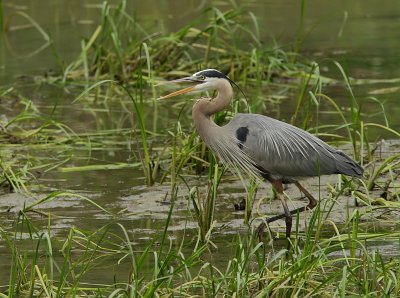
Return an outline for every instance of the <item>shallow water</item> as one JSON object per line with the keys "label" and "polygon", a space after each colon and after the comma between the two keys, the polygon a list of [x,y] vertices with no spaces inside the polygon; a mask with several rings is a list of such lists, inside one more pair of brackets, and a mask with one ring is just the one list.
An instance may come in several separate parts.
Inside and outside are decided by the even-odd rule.
{"label": "shallow water", "polygon": [[[92,115],[81,105],[70,106],[70,102],[77,89],[72,87],[68,94],[64,89],[37,81],[44,73],[57,72],[60,61],[70,62],[79,54],[81,38],[90,36],[99,21],[101,1],[89,1],[67,0],[48,3],[20,0],[9,3],[3,3],[6,21],[11,15],[10,27],[0,45],[0,87],[14,87],[22,94],[33,100],[43,112],[51,112],[55,98],[58,102],[57,111],[61,119],[77,132],[92,131],[98,128],[111,129],[123,113],[117,108],[110,114],[105,111]],[[365,118],[372,122],[382,120],[377,105],[367,99],[372,95],[384,102],[389,122],[396,131],[400,129],[398,90],[385,88],[399,86],[386,80],[400,77],[400,2],[394,0],[381,3],[373,0],[363,1],[307,1],[303,30],[305,37],[301,45],[301,52],[319,63],[324,76],[341,78],[332,61],[338,60],[352,78],[368,80],[362,84],[355,85],[353,90],[363,107]],[[163,202],[170,189],[168,183],[147,188],[140,169],[120,169],[82,172],[68,172],[57,170],[46,173],[38,172],[37,185],[32,186],[35,198],[43,197],[51,190],[57,189],[74,191],[86,195],[108,210],[114,213],[125,210],[121,216],[108,216],[87,202],[73,197],[63,197],[40,206],[40,211],[49,212],[55,217],[51,220],[53,236],[62,241],[68,228],[75,226],[88,230],[93,230],[110,222],[117,221],[131,227],[130,233],[134,242],[142,248],[162,231],[170,205]],[[50,155],[56,159],[71,158],[64,166],[85,165],[91,160],[102,163],[137,161],[130,147],[132,136],[113,138],[111,143],[105,138],[97,138],[92,153],[83,147],[76,148],[73,143],[61,152],[56,148],[49,153],[42,148],[1,146],[2,152],[36,156],[44,155],[44,161]],[[291,1],[255,1],[244,6],[254,13],[260,23],[260,39],[267,43],[276,38],[283,49],[291,48],[299,30],[300,14],[299,6]],[[166,33],[180,28],[208,5],[200,6],[197,1],[186,5],[155,1],[142,1],[131,4],[130,10],[147,29]],[[230,245],[238,231],[246,233],[249,227],[243,223],[243,213],[234,210],[233,204],[239,202],[244,194],[242,185],[239,181],[226,179],[221,188],[217,208],[217,226],[215,232],[216,256],[230,253]],[[185,229],[187,238],[194,238],[197,234],[192,207],[187,198],[188,189],[182,185],[169,232],[170,240],[179,243]],[[4,192],[0,198],[1,226],[7,228],[14,219],[14,213],[33,201],[33,197]],[[37,21],[51,37],[53,44],[33,55],[45,42],[35,29],[22,26],[27,22],[15,11],[22,11]],[[332,213],[332,219],[339,224],[345,221],[348,214],[355,207],[344,197]],[[349,94],[344,87],[335,85],[324,88],[324,92],[336,100],[342,106],[346,106]],[[279,108],[260,112],[288,120],[293,111],[294,103],[286,99]],[[9,261],[4,245],[0,244],[0,285],[5,284],[8,276]],[[2,100],[0,112],[9,118],[17,113],[13,102]],[[383,247],[386,255],[399,256],[398,242],[376,243]],[[269,201],[261,207],[261,213],[273,214],[281,211],[279,202]],[[112,282],[112,276],[104,276],[101,268],[98,273],[88,277],[88,281]],[[293,197],[291,208],[304,204],[304,200],[298,200],[299,194],[290,189],[288,193]],[[321,123],[335,123],[338,117],[329,113],[321,114]],[[166,107],[168,116],[160,124],[168,127],[168,122],[174,119],[176,112]],[[37,215],[33,215],[37,226],[43,228],[48,224],[47,219]],[[270,186],[263,186],[258,193],[259,197],[271,196]],[[380,225],[374,222],[374,229],[391,229],[394,225]],[[191,178],[191,185],[203,185],[205,180]],[[316,190],[318,186],[315,181],[309,181],[305,184]],[[112,267],[116,259],[110,259],[103,267]],[[221,1],[217,6],[225,10],[229,5]],[[332,177],[322,185],[336,182],[336,177]],[[371,79],[380,79],[380,83],[371,83]],[[282,226],[282,221],[272,227],[278,228]],[[377,133],[374,140],[383,136]]]}

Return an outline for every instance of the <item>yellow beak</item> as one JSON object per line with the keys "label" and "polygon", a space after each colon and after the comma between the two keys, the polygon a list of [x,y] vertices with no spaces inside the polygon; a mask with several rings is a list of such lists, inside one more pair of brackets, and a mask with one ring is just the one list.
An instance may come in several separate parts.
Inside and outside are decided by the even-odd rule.
{"label": "yellow beak", "polygon": [[164,96],[157,98],[160,99],[165,99],[173,97],[179,95],[187,93],[193,90],[196,86],[192,86],[185,88],[174,92]]}

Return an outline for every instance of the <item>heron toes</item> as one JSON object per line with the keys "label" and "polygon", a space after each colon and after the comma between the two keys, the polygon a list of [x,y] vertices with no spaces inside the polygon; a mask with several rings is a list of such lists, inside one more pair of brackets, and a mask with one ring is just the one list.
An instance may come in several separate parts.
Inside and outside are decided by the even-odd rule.
{"label": "heron toes", "polygon": [[[267,226],[268,225],[264,222],[262,222],[255,231],[255,235],[260,243],[261,242],[263,241],[263,236],[265,229]],[[285,217],[286,231],[285,236],[286,236],[285,238],[289,239],[291,234],[292,224],[292,218],[291,216],[289,217]],[[269,222],[268,220],[267,222]]]}
{"label": "heron toes", "polygon": [[292,224],[292,217],[290,215],[285,217],[286,229],[286,238],[289,239],[291,234]]}
{"label": "heron toes", "polygon": [[262,242],[263,238],[263,234],[266,227],[266,225],[263,221],[258,227],[255,232],[255,236],[258,238],[259,242]]}

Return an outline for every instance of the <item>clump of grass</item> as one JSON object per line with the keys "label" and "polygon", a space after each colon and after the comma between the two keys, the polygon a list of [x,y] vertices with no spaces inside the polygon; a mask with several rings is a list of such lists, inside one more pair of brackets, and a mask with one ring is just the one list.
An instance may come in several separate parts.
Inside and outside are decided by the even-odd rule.
{"label": "clump of grass", "polygon": [[[235,79],[240,79],[252,84],[253,80],[257,84],[278,75],[287,75],[291,71],[298,71],[309,66],[291,63],[289,58],[290,53],[281,50],[277,47],[262,46],[258,34],[253,34],[251,26],[258,27],[257,21],[253,14],[246,14],[239,8],[229,9],[223,12],[215,8],[206,9],[200,17],[181,29],[166,36],[149,35],[140,26],[126,11],[126,0],[122,2],[113,12],[106,3],[102,11],[101,24],[85,45],[79,58],[69,66],[63,76],[63,83],[70,79],[75,80],[80,77],[97,81],[103,79],[116,79],[133,86],[139,86],[141,78],[138,74],[140,69],[141,75],[152,91],[152,99],[156,98],[153,82],[159,76],[165,78],[179,74],[197,71],[199,67],[204,68],[217,67],[229,74]],[[252,49],[241,49],[237,44],[238,36],[246,36],[251,38]]]}
{"label": "clump of grass", "polygon": [[[0,179],[0,185],[8,187],[11,192],[29,193],[27,183],[35,179],[34,170],[46,168],[51,168],[55,165],[52,163],[45,165],[41,164],[38,159],[26,153],[28,147],[40,146],[43,144],[62,144],[70,140],[75,133],[66,125],[50,116],[44,115],[32,101],[23,98],[19,101],[19,105],[23,107],[20,112],[10,119],[6,119],[1,128],[2,134],[0,141],[3,145],[0,151],[0,166],[1,170]],[[55,164],[60,163],[57,160]]]}
{"label": "clump of grass", "polygon": [[216,164],[214,158],[209,169],[209,175],[207,185],[206,193],[203,197],[198,188],[196,187],[191,190],[189,194],[189,198],[193,204],[196,218],[198,223],[199,231],[199,239],[203,242],[209,242],[213,226],[215,225],[214,219],[215,213],[215,207],[217,196],[217,191],[222,175],[224,171],[220,169],[217,163]]}
{"label": "clump of grass", "polygon": [[147,185],[154,185],[155,177],[157,176],[158,164],[153,163],[150,157],[150,150],[148,140],[148,134],[146,130],[145,123],[143,107],[143,88],[141,84],[139,94],[136,94],[136,98],[130,93],[129,89],[125,88],[126,91],[132,101],[134,108],[135,113],[139,127],[140,136],[143,155],[141,159],[142,164],[147,183]]}
{"label": "clump of grass", "polygon": [[27,163],[23,166],[13,164],[17,161],[6,160],[2,155],[2,152],[0,152],[0,167],[1,171],[0,176],[0,187],[7,188],[9,192],[29,193],[26,183],[34,177],[29,170],[29,163]]}

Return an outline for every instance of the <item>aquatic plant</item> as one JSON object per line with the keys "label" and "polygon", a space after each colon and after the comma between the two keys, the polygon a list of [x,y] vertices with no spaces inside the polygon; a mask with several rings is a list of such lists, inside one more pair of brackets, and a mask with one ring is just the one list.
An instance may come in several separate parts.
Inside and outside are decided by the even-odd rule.
{"label": "aquatic plant", "polygon": [[[301,27],[294,52],[285,51],[276,44],[268,45],[260,43],[258,23],[255,16],[241,9],[209,9],[200,17],[178,31],[165,35],[154,35],[146,32],[126,10],[126,1],[122,1],[115,9],[105,2],[102,7],[100,24],[90,37],[82,42],[80,55],[48,83],[72,92],[66,104],[83,114],[94,124],[85,131],[74,131],[56,115],[62,103],[52,106],[46,114],[30,100],[18,95],[22,109],[1,127],[0,170],[0,184],[29,195],[29,202],[17,210],[8,210],[0,228],[1,252],[10,257],[2,259],[9,280],[0,280],[0,297],[61,297],[74,296],[97,297],[164,297],[168,296],[229,297],[400,296],[399,258],[385,253],[381,246],[397,247],[400,236],[396,229],[389,229],[384,225],[397,226],[396,217],[389,212],[399,208],[399,154],[379,155],[380,145],[371,142],[371,129],[378,129],[397,138],[400,134],[391,127],[382,103],[374,98],[383,122],[372,123],[364,113],[360,98],[353,87],[357,83],[339,63],[332,62],[341,74],[336,80],[321,76],[319,64],[302,58],[298,53],[302,40]],[[260,216],[254,209],[258,185],[242,179],[247,188],[244,213],[235,215],[245,222],[244,228],[231,231],[234,235],[221,233],[217,205],[225,171],[201,142],[189,124],[189,106],[186,102],[159,103],[157,82],[216,64],[244,89],[254,91],[250,100],[238,94],[230,110],[216,115],[215,121],[221,125],[234,114],[241,111],[264,112],[285,100],[289,94],[296,98],[291,119],[293,123],[334,143],[350,143],[353,154],[366,167],[366,181],[356,182],[340,177],[332,184],[315,186],[318,192],[327,187],[329,191],[303,227],[303,217],[297,217],[290,250],[278,239],[271,243],[254,240],[253,226],[257,225]],[[159,228],[152,220],[149,225],[154,233],[140,239],[131,212],[111,205],[111,211],[89,195],[43,187],[44,194],[35,194],[35,178],[39,172],[83,176],[92,171],[128,170],[139,175],[145,185],[166,184],[164,204],[170,204]],[[63,201],[72,197],[82,203],[76,209],[95,210],[89,217],[95,220],[95,225],[87,225],[82,213],[73,217],[56,212],[47,206]],[[343,194],[366,206],[357,210],[344,203],[344,220],[336,220],[331,217],[334,208]],[[175,233],[173,225],[178,200],[187,212],[184,222],[197,221],[197,225]],[[326,92],[325,84],[337,84],[349,92],[347,110]],[[337,116],[338,122],[326,124],[320,118],[323,103]],[[123,151],[125,160],[107,159],[100,155],[115,154]],[[238,43],[244,34],[252,41],[243,48]],[[280,236],[280,227],[274,227],[271,236]],[[60,229],[56,223],[61,217],[67,224]],[[133,183],[127,183],[124,192],[131,193]],[[173,121],[161,112],[161,107],[173,116]],[[23,147],[29,149],[30,156],[20,154]],[[306,1],[302,1],[302,18]]]}

